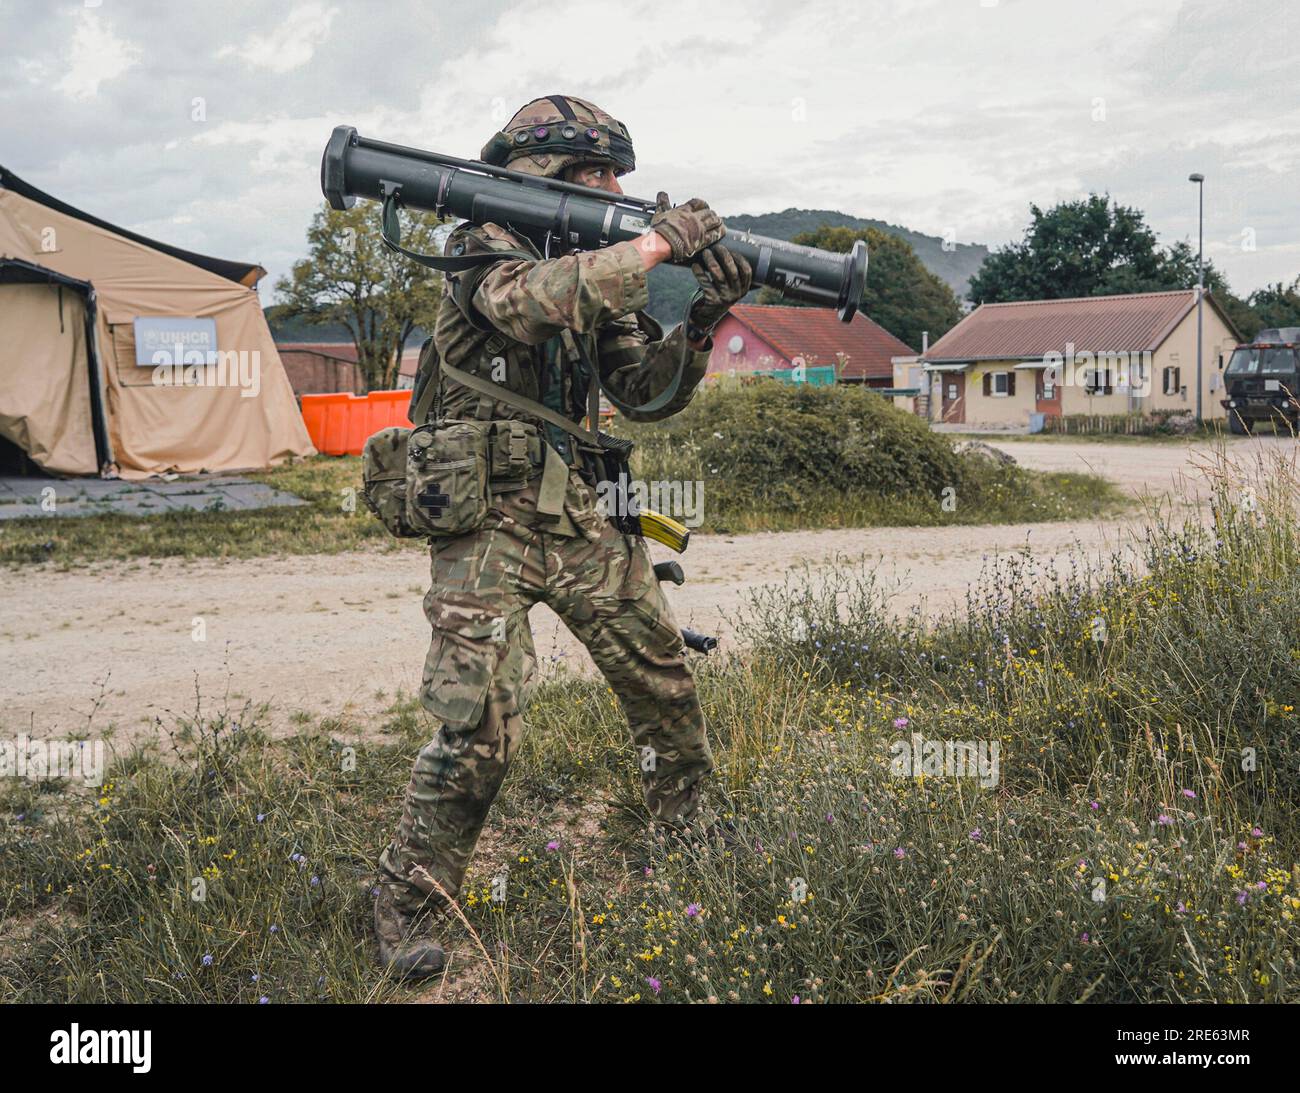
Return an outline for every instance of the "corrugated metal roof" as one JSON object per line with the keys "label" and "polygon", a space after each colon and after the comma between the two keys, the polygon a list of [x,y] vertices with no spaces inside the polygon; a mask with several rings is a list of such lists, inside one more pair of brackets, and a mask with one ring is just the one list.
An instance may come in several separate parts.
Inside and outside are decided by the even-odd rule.
{"label": "corrugated metal roof", "polygon": [[[1064,353],[1068,342],[1079,352],[1154,352],[1195,304],[1195,289],[1171,291],[992,304],[984,304],[931,346],[925,356],[929,361],[988,360],[1040,357],[1050,352]],[[1209,292],[1205,300],[1231,325]]]}
{"label": "corrugated metal roof", "polygon": [[789,306],[736,304],[731,309],[731,315],[790,360],[801,355],[808,366],[834,365],[842,353],[847,362],[838,375],[843,379],[893,378],[891,357],[912,354],[916,351],[859,312],[850,323],[842,323],[832,310]]}
{"label": "corrugated metal roof", "polygon": [[351,343],[289,342],[281,342],[276,345],[279,353],[309,353],[333,359],[355,364],[359,356],[355,345]]}

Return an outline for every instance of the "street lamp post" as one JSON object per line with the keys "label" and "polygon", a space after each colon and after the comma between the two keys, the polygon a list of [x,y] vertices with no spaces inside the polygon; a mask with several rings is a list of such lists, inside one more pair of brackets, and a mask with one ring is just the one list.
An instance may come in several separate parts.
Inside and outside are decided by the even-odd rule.
{"label": "street lamp post", "polygon": [[1203,423],[1202,405],[1203,391],[1202,358],[1202,302],[1204,291],[1203,264],[1203,191],[1204,175],[1200,173],[1189,174],[1189,181],[1198,185],[1198,275],[1196,301],[1197,310],[1196,373],[1197,392],[1196,397],[1196,420],[1198,425]]}

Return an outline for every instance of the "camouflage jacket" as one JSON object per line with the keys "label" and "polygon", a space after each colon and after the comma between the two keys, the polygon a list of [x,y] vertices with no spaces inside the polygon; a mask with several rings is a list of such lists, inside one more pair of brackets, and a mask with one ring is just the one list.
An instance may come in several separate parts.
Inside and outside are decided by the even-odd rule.
{"label": "camouflage jacket", "polygon": [[[668,387],[685,351],[687,359],[679,389],[669,404],[650,413],[628,415],[636,420],[661,420],[684,409],[705,374],[710,352],[685,346],[682,324],[665,336],[660,325],[642,310],[648,302],[647,278],[632,241],[596,251],[529,261],[511,257],[447,279],[433,338],[440,360],[503,384],[512,391],[556,409],[575,422],[586,414],[588,378],[575,342],[581,339],[587,358],[599,369],[601,380],[618,400],[634,406],[651,401]],[[519,418],[543,425],[520,409],[478,394],[444,374],[439,396],[442,417]],[[529,242],[497,226],[461,224],[447,240],[446,255],[513,249],[538,254]],[[549,425],[544,430],[552,445],[571,463],[566,434]]]}

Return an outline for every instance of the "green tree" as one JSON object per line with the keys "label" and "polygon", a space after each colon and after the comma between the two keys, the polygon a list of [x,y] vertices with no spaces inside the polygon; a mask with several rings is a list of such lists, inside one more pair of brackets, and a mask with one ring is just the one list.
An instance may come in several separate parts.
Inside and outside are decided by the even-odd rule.
{"label": "green tree", "polygon": [[[920,350],[922,331],[928,331],[931,343],[956,324],[961,318],[960,304],[948,284],[924,267],[909,242],[875,228],[857,229],[823,226],[816,230],[795,235],[793,242],[834,252],[848,253],[857,240],[866,240],[869,258],[862,310],[867,316],[912,348]],[[781,300],[779,292],[765,288],[759,293],[758,302],[794,304],[798,301]]]}
{"label": "green tree", "polygon": [[[291,277],[281,277],[275,286],[281,300],[279,315],[286,317],[300,317],[313,324],[342,324],[351,334],[358,356],[358,366],[367,390],[395,388],[402,349],[416,327],[432,330],[441,293],[441,275],[387,249],[382,242],[377,208],[365,202],[343,212],[324,205],[314,216],[308,231],[309,257],[294,264]],[[441,246],[438,220],[431,214],[404,214],[403,245],[420,253],[439,253]]]}
{"label": "green tree", "polygon": [[[1112,202],[1108,195],[1091,194],[1085,199],[1060,203],[1046,212],[1031,204],[1031,221],[1023,239],[990,253],[970,283],[970,299],[977,304],[984,303],[1149,292],[1193,287],[1197,281],[1197,252],[1184,240],[1162,248],[1141,211]],[[1250,305],[1232,294],[1225,277],[1207,260],[1204,269],[1205,285],[1238,326],[1249,327],[1254,320]]]}
{"label": "green tree", "polygon": [[[1289,286],[1279,282],[1254,291],[1249,298],[1259,328],[1275,328],[1300,326],[1300,275]],[[1249,337],[1253,337],[1257,330],[1242,330]]]}

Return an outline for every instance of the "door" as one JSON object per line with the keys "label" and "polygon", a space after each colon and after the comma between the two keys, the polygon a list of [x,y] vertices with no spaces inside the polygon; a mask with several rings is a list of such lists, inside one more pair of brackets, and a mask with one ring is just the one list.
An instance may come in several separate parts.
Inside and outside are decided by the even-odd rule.
{"label": "door", "polygon": [[0,438],[17,448],[34,464],[49,474],[92,475],[99,471],[87,336],[86,300],[80,292],[67,285],[0,281],[0,329],[6,333],[0,347]]}
{"label": "door", "polygon": [[942,409],[941,420],[945,423],[963,424],[965,420],[965,408],[964,401],[966,377],[964,373],[952,372],[941,374],[942,394]]}
{"label": "door", "polygon": [[1036,379],[1036,411],[1052,416],[1061,416],[1060,388],[1048,382],[1048,369],[1035,369]]}

